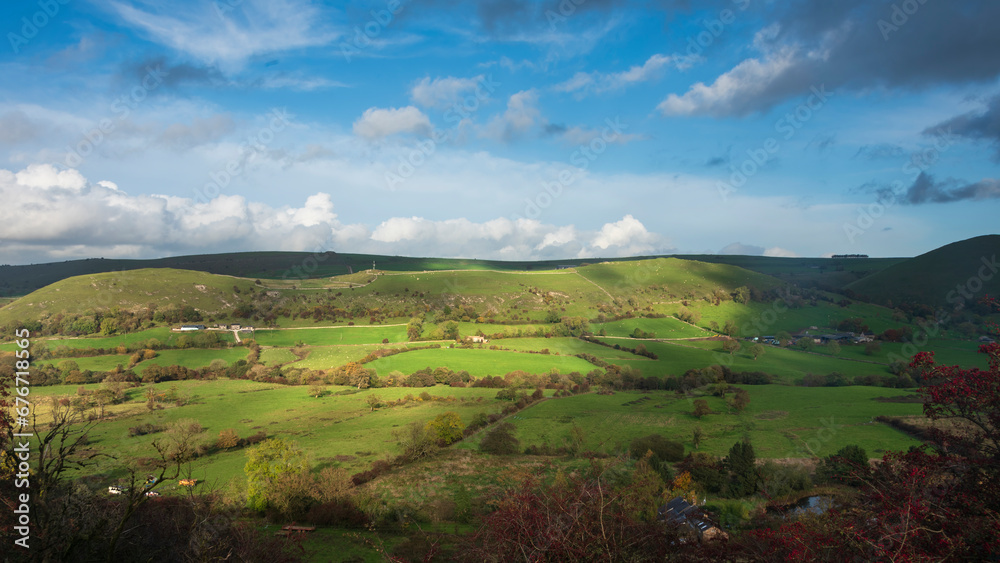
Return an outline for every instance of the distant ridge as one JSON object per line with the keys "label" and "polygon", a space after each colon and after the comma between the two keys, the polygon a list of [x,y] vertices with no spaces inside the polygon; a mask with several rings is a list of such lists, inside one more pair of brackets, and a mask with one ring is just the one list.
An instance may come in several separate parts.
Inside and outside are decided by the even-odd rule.
{"label": "distant ridge", "polygon": [[1000,274],[997,270],[997,260],[1000,255],[1000,234],[980,236],[949,244],[913,258],[895,264],[846,286],[847,290],[854,292],[859,298],[883,304],[899,305],[905,303],[917,303],[954,310],[959,304],[971,305],[987,294],[996,296],[1000,291]]}
{"label": "distant ridge", "polygon": [[[325,252],[314,253],[306,252],[261,251],[251,252],[193,255],[153,259],[115,259],[93,258],[41,264],[0,266],[0,297],[22,296],[61,280],[76,276],[151,268],[167,268],[259,279],[316,278],[354,273],[370,269],[374,260],[377,269],[387,271],[458,270],[500,270],[519,271],[555,269],[605,261],[616,262],[668,257],[732,265],[773,276],[804,286],[813,285],[838,290],[847,284],[904,259],[900,258],[873,258],[865,260],[818,258],[784,258],[738,255],[658,255],[617,258],[581,258],[535,261],[512,261],[411,257]],[[815,275],[821,269],[822,276]]]}

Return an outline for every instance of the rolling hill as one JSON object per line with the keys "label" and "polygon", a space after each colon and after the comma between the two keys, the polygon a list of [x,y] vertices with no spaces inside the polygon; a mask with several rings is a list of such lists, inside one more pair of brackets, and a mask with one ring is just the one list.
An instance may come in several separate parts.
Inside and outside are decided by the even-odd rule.
{"label": "rolling hill", "polygon": [[164,268],[93,274],[73,277],[56,282],[0,308],[0,326],[15,321],[36,320],[57,315],[83,315],[89,312],[115,308],[131,310],[153,304],[158,308],[170,306],[181,308],[191,306],[207,316],[230,309],[236,297],[234,287],[247,292],[254,288],[254,281],[250,280],[190,271]]}
{"label": "rolling hill", "polygon": [[953,243],[890,266],[846,286],[851,291],[859,298],[882,304],[920,303],[935,307],[955,308],[959,304],[970,305],[983,296],[1000,294],[1000,274],[996,260],[1000,250],[1000,235],[985,235]]}
{"label": "rolling hill", "polygon": [[[683,298],[698,299],[720,289],[728,293],[743,285],[765,290],[781,285],[779,279],[733,266],[669,258],[604,263],[559,270],[526,271],[510,270],[440,270],[409,272],[383,272],[377,276],[354,274],[299,283],[249,279],[185,270],[152,268],[76,276],[54,283],[0,308],[0,327],[14,321],[40,320],[58,315],[83,315],[114,308],[133,311],[143,308],[193,307],[205,318],[265,317],[270,310],[292,307],[302,311],[319,307],[327,310],[356,311],[348,318],[347,313],[332,314],[342,319],[365,316],[364,311],[380,311],[376,315],[405,320],[415,312],[448,307],[473,307],[479,316],[491,311],[501,317],[512,317],[516,320],[540,320],[550,308],[559,308],[561,315],[594,316],[600,306],[636,309]],[[282,312],[277,322],[283,326],[295,321]],[[255,309],[247,315],[233,315],[240,306]]]}

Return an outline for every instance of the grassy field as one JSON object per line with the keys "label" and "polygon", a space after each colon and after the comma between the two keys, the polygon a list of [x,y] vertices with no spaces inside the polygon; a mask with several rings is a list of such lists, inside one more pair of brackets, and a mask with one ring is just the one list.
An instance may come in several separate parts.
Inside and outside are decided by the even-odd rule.
{"label": "grassy field", "polygon": [[671,317],[665,318],[643,318],[627,319],[599,324],[595,324],[591,327],[594,332],[604,329],[608,336],[630,336],[637,328],[645,332],[655,334],[655,338],[667,339],[694,338],[712,336],[714,333],[683,322]]}
{"label": "grassy field", "polygon": [[[816,306],[807,305],[799,308],[788,308],[783,302],[738,304],[732,301],[725,301],[716,306],[703,301],[694,301],[687,309],[700,312],[701,317],[697,325],[707,329],[714,320],[722,328],[727,321],[733,321],[739,329],[739,336],[754,336],[773,335],[781,330],[793,333],[816,326],[814,333],[834,332],[841,321],[851,318],[863,318],[872,331],[880,333],[890,328],[897,328],[908,323],[895,321],[891,317],[892,311],[880,306],[857,302],[845,307],[825,302],[817,302]],[[671,314],[677,312],[683,305],[673,304],[665,308]]]}
{"label": "grassy field", "polygon": [[[692,341],[664,342],[644,341],[647,349],[659,356],[658,362],[642,358],[621,360],[614,363],[635,366],[646,376],[683,375],[688,369],[699,369],[711,365],[725,365],[734,371],[763,371],[789,382],[801,380],[806,373],[827,374],[836,371],[848,376],[866,375],[872,373],[889,375],[886,364],[869,363],[825,355],[765,345],[763,354],[755,361],[748,351],[748,343],[743,342],[743,348],[733,355],[723,351],[721,340],[694,340]],[[609,343],[622,342],[636,342],[632,340],[603,339]]]}
{"label": "grassy field", "polygon": [[119,364],[124,367],[128,367],[130,360],[130,355],[107,355],[88,357],[66,359],[44,360],[38,363],[42,365],[54,365],[58,366],[63,363],[69,361],[76,362],[80,370],[89,370],[97,372],[105,372],[116,368]]}
{"label": "grassy field", "polygon": [[332,369],[352,361],[358,361],[375,350],[392,346],[369,344],[371,345],[347,345],[306,347],[307,357],[303,360],[295,362],[289,366],[291,367],[321,370]]}
{"label": "grassy field", "polygon": [[385,376],[396,369],[407,374],[428,367],[446,366],[455,371],[466,370],[474,377],[482,377],[487,375],[502,376],[511,371],[520,370],[535,374],[549,373],[554,369],[563,375],[574,371],[586,373],[595,367],[582,359],[574,357],[534,354],[483,349],[457,349],[442,348],[429,350],[418,350],[379,359],[366,365],[366,367],[375,369],[379,376]]}
{"label": "grassy field", "polygon": [[[640,358],[629,352],[614,349],[587,342],[577,338],[567,337],[554,337],[552,338],[527,338],[505,339],[490,341],[486,346],[496,345],[508,349],[519,351],[539,351],[547,349],[553,354],[572,355],[580,353],[587,353],[610,361],[621,359],[636,359]],[[629,345],[633,345],[637,342],[630,341]]]}
{"label": "grassy field", "polygon": [[[545,401],[518,413],[512,420],[517,428],[517,436],[523,445],[547,443],[556,446],[567,445],[572,425],[584,428],[587,437],[583,448],[610,453],[622,452],[634,438],[656,433],[683,443],[688,451],[693,450],[692,437],[694,428],[700,425],[706,436],[698,450],[724,456],[733,443],[749,435],[759,457],[776,458],[826,456],[847,445],[856,444],[865,448],[872,457],[879,457],[883,451],[905,449],[919,442],[890,427],[871,422],[876,415],[913,415],[921,413],[921,404],[879,403],[873,398],[909,394],[905,391],[870,387],[808,388],[768,385],[764,386],[737,386],[749,391],[751,401],[744,413],[730,413],[723,400],[713,396],[679,396],[669,392],[622,392],[611,395],[588,394]],[[693,414],[693,398],[705,398],[715,413],[698,419]],[[475,448],[478,442],[474,439],[463,443],[460,448]]]}
{"label": "grassy field", "polygon": [[275,330],[256,330],[253,337],[261,346],[285,346],[290,347],[300,342],[312,346],[318,346],[348,344],[367,344],[378,343],[385,339],[392,343],[407,342],[406,325],[399,326],[341,326],[330,328],[310,328]]}
{"label": "grassy field", "polygon": [[260,361],[265,365],[271,366],[289,363],[296,361],[299,359],[290,349],[284,348],[268,348],[266,349],[262,349],[260,355]]}
{"label": "grassy field", "polygon": [[[338,391],[355,391],[349,388],[330,385],[328,394],[320,398],[309,397],[306,386],[283,386],[225,379],[212,381],[183,381],[159,383],[151,386],[159,393],[175,392],[190,397],[190,403],[180,407],[165,403],[165,408],[151,412],[145,407],[143,387],[131,390],[132,402],[108,408],[114,418],[100,422],[89,432],[91,447],[128,458],[150,457],[155,453],[150,443],[157,435],[129,437],[128,428],[147,422],[165,427],[178,420],[193,419],[204,427],[198,443],[213,443],[220,431],[231,427],[244,437],[262,430],[270,436],[281,436],[294,441],[309,454],[313,467],[336,466],[356,470],[379,458],[398,453],[393,431],[413,421],[425,422],[446,411],[455,411],[467,422],[478,412],[497,412],[501,404],[494,399],[496,389],[436,387],[424,389],[395,388],[370,390],[339,396]],[[246,459],[241,448],[200,458],[192,465],[193,476],[212,484],[222,484],[241,475]],[[387,400],[393,400],[426,391],[443,400],[423,401],[415,400],[404,406],[371,410],[364,401],[369,393]],[[49,395],[67,396],[76,394],[77,386],[39,387],[32,392],[36,402]],[[91,470],[112,480],[121,473],[117,462],[101,461]]]}
{"label": "grassy field", "polygon": [[229,364],[241,359],[245,359],[249,352],[246,348],[237,348],[205,349],[173,350],[161,350],[156,357],[142,362],[135,367],[136,371],[142,373],[148,367],[154,365],[165,366],[178,365],[192,369],[197,369],[209,366],[214,360],[219,359]]}

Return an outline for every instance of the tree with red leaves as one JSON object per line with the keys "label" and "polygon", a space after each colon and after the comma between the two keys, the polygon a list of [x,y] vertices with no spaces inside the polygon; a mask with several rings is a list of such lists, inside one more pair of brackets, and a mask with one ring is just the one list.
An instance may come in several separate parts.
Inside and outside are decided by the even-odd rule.
{"label": "tree with red leaves", "polygon": [[515,486],[502,492],[495,501],[496,509],[483,519],[483,524],[471,541],[465,555],[475,561],[663,561],[669,552],[676,550],[679,531],[655,520],[655,508],[662,499],[663,483],[656,472],[640,461],[631,482],[613,484],[607,468],[593,466],[590,475],[557,480],[556,484],[544,485],[531,475]]}

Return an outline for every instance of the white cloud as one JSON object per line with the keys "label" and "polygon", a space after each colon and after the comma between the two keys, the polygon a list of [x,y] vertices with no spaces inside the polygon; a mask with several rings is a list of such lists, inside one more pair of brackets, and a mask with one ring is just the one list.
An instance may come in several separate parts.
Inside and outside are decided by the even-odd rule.
{"label": "white cloud", "polygon": [[661,236],[648,231],[643,224],[631,215],[627,215],[619,221],[605,224],[592,240],[591,247],[605,251],[610,249],[616,252],[618,256],[623,256],[654,253],[666,244]]}
{"label": "white cloud", "polygon": [[671,94],[656,107],[665,115],[699,115],[724,116],[742,112],[738,107],[745,99],[754,98],[769,88],[774,80],[781,76],[796,63],[796,49],[787,47],[766,54],[762,59],[752,58],[745,60],[729,71],[721,75],[709,86],[701,82],[694,84],[684,95]]}
{"label": "white cloud", "polygon": [[538,96],[537,90],[532,89],[518,92],[510,96],[504,114],[496,116],[481,130],[480,137],[504,141],[509,141],[526,133],[541,122],[541,111],[537,108]]}
{"label": "white cloud", "polygon": [[597,72],[587,73],[579,72],[570,79],[553,87],[556,91],[569,92],[577,92],[588,90],[597,93],[615,90],[623,89],[629,86],[658,78],[662,73],[663,69],[670,67],[681,70],[689,68],[695,59],[685,55],[670,55],[654,54],[641,65],[635,65],[625,71],[614,73],[605,73]]}
{"label": "white cloud", "polygon": [[410,95],[414,102],[424,107],[431,107],[442,108],[447,107],[459,100],[462,95],[475,89],[484,78],[483,74],[472,78],[461,78],[449,77],[432,79],[425,77],[412,87]]}
{"label": "white cloud", "polygon": [[0,208],[0,237],[6,244],[0,256],[9,261],[21,254],[32,256],[35,262],[40,255],[55,258],[92,256],[99,251],[105,256],[166,255],[188,252],[273,249],[278,250],[311,250],[319,246],[331,249],[348,240],[367,238],[367,230],[356,225],[344,226],[337,219],[330,196],[322,192],[308,197],[302,207],[273,207],[247,200],[239,195],[223,195],[200,203],[188,198],[147,195],[130,196],[108,180],[91,184],[76,170],[59,171],[50,165],[33,165],[17,173],[0,169],[0,197],[6,204]]}
{"label": "white cloud", "polygon": [[378,139],[400,133],[430,134],[431,128],[430,120],[424,113],[414,106],[407,106],[402,108],[391,108],[385,109],[372,107],[365,111],[363,115],[353,124],[353,130],[355,134],[370,139]]}
{"label": "white cloud", "polygon": [[16,174],[16,183],[21,186],[31,188],[42,189],[59,188],[67,190],[78,191],[82,190],[86,184],[86,180],[78,171],[73,169],[61,171],[50,165],[33,164]]}

